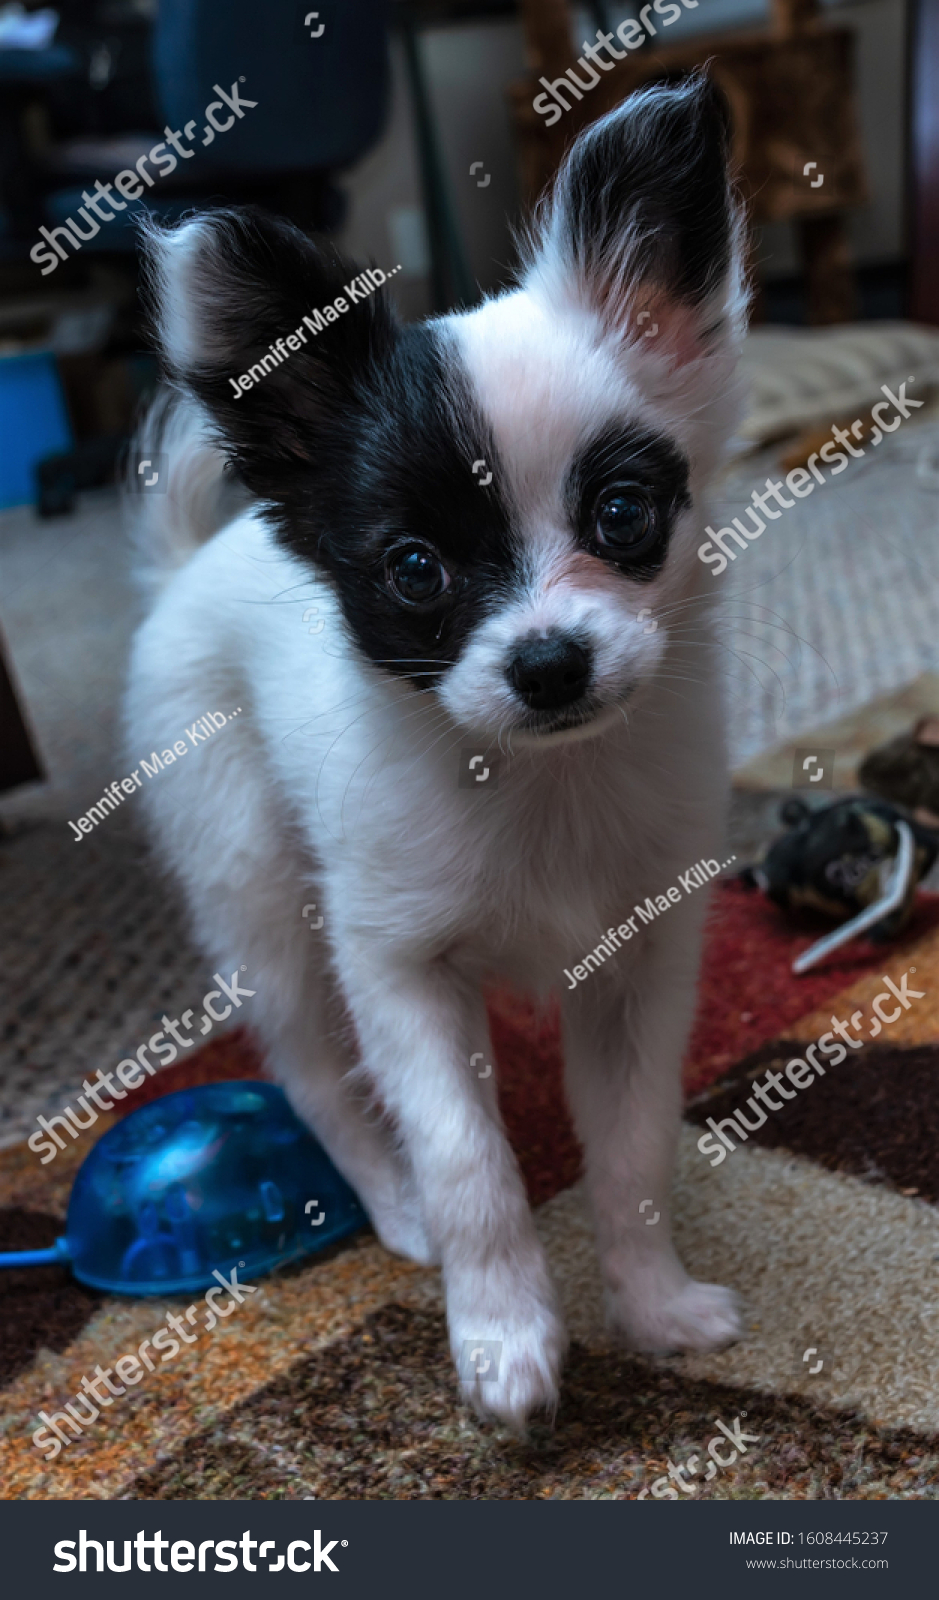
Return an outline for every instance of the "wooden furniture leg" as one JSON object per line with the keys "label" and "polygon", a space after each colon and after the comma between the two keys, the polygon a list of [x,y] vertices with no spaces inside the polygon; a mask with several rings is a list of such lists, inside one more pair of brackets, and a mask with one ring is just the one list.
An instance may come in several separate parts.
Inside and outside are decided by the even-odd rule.
{"label": "wooden furniture leg", "polygon": [[6,662],[2,637],[0,637],[0,792],[10,789],[20,784],[45,777],[24,720]]}
{"label": "wooden furniture leg", "polygon": [[796,223],[800,237],[806,287],[806,319],[810,326],[822,326],[853,321],[857,315],[857,295],[845,220],[842,214],[800,218]]}
{"label": "wooden furniture leg", "polygon": [[939,0],[916,0],[911,20],[910,69],[910,225],[911,273],[909,315],[918,322],[939,326],[939,86],[937,82],[937,62],[939,58]]}

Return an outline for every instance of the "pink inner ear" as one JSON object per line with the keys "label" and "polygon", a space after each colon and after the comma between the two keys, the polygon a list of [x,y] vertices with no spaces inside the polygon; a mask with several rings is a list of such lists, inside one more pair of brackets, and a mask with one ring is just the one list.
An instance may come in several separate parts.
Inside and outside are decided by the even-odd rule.
{"label": "pink inner ear", "polygon": [[684,367],[704,354],[701,314],[698,310],[671,299],[662,291],[646,283],[629,294],[619,309],[616,321],[619,330],[629,345],[665,356],[674,368]]}
{"label": "pink inner ear", "polygon": [[939,718],[933,717],[924,717],[919,720],[914,729],[914,738],[916,743],[923,746],[939,746]]}

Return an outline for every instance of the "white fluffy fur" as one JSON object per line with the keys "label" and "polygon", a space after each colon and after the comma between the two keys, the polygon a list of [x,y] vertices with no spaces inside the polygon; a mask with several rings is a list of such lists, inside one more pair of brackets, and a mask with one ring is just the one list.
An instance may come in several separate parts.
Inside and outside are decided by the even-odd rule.
{"label": "white fluffy fur", "polygon": [[[143,790],[159,846],[181,880],[210,966],[247,967],[252,1017],[276,1076],[361,1197],[387,1247],[443,1266],[453,1350],[491,1338],[503,1345],[497,1382],[479,1382],[472,1397],[481,1408],[515,1424],[555,1401],[566,1341],[557,1299],[497,1108],[494,1085],[471,1069],[474,1052],[490,1052],[482,988],[493,977],[546,995],[584,950],[701,857],[720,857],[725,776],[717,655],[707,614],[708,575],[694,554],[706,516],[700,496],[735,420],[731,378],[740,319],[735,279],[700,318],[699,329],[724,311],[724,333],[708,348],[663,306],[663,342],[627,342],[546,267],[519,289],[446,323],[494,436],[528,554],[526,586],[478,628],[439,692],[418,692],[367,663],[352,642],[330,588],[275,545],[260,514],[247,510],[173,573],[135,643],[126,715],[133,758],[171,745],[203,710],[243,714]],[[729,1291],[689,1279],[669,1240],[670,1183],[679,1123],[681,1057],[693,1009],[704,893],[679,904],[563,1000],[568,1093],[586,1154],[587,1180],[613,1323],[641,1349],[700,1348],[736,1336],[739,1321]],[[560,484],[574,452],[602,425],[614,419],[652,424],[675,438],[692,461],[694,510],[680,514],[662,574],[638,586],[576,549],[561,517]],[[609,711],[580,738],[506,739],[498,789],[472,794],[456,786],[456,750],[471,729],[507,730],[516,716],[500,665],[511,640],[536,628],[574,623],[593,640]],[[180,537],[185,480],[146,507]],[[300,913],[312,899],[324,918],[314,933]],[[649,1198],[663,1220],[650,1229],[638,1207]],[[325,627],[312,633],[301,617],[314,604]],[[649,634],[635,617],[650,606],[660,625]],[[190,415],[195,456],[209,449]]]}
{"label": "white fluffy fur", "polygon": [[[167,391],[147,414],[136,441],[136,448],[128,462],[128,489],[132,498],[125,502],[134,512],[128,519],[128,530],[138,555],[134,575],[145,596],[152,601],[165,585],[170,572],[184,565],[201,545],[236,516],[251,499],[224,471],[224,457],[214,444],[206,417],[197,405],[180,398],[170,407],[171,396]],[[137,466],[141,460],[172,459],[172,471],[163,493],[140,494]]]}

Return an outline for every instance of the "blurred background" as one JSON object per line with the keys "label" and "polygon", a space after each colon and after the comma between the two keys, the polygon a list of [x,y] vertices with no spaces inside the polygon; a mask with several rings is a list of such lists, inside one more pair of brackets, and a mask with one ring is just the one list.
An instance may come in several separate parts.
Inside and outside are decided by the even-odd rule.
{"label": "blurred background", "polygon": [[[470,302],[507,282],[513,257],[512,232],[576,131],[636,84],[709,60],[732,100],[753,220],[752,258],[759,286],[757,320],[784,324],[906,317],[923,323],[939,319],[939,290],[923,259],[936,227],[936,42],[932,0],[876,0],[818,6],[807,0],[701,0],[681,13],[549,131],[530,105],[541,75],[553,79],[579,56],[582,41],[634,14],[606,0],[580,7],[557,0],[323,0],[315,12],[301,0],[270,0],[261,13],[243,0],[72,0],[57,7],[0,3],[0,313],[4,440],[0,506],[37,498],[44,513],[66,508],[69,471],[35,473],[45,456],[69,452],[78,488],[102,476],[154,373],[139,315],[135,221],[142,208],[169,222],[199,206],[252,201],[290,217],[304,229],[329,232],[362,261],[402,266],[393,291],[405,318]],[[189,122],[192,144],[142,192],[81,243],[30,260],[30,251],[83,206],[82,193],[128,169]],[[239,78],[243,97],[256,103],[227,132],[203,141],[204,108]],[[47,429],[15,402],[29,391]]]}

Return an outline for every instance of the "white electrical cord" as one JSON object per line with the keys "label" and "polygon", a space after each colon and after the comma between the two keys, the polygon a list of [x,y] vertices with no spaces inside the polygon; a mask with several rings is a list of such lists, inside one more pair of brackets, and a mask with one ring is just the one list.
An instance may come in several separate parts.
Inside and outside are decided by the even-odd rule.
{"label": "white electrical cord", "polygon": [[793,961],[791,970],[796,974],[802,974],[821,960],[832,951],[849,942],[903,904],[915,871],[915,850],[913,833],[906,822],[899,820],[895,824],[899,839],[897,854],[883,893],[880,898],[856,916],[811,946]]}

